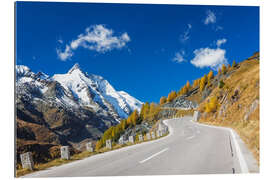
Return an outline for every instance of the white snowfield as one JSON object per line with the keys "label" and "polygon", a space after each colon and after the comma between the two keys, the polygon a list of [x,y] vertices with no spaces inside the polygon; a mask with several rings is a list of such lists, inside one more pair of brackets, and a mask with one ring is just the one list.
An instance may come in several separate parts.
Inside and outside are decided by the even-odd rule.
{"label": "white snowfield", "polygon": [[106,111],[117,114],[118,117],[123,118],[127,118],[130,113],[135,110],[135,109],[139,111],[142,105],[142,102],[131,96],[127,93],[123,91],[116,91],[110,83],[101,76],[93,75],[89,75],[81,70],[78,64],[76,64],[65,74],[56,74],[50,78],[49,76],[45,74],[40,72],[36,74],[31,71],[27,66],[21,65],[16,65],[16,72],[17,76],[16,83],[17,87],[20,87],[25,84],[29,84],[39,89],[42,94],[46,93],[48,88],[46,83],[42,83],[40,80],[52,81],[56,81],[60,83],[63,89],[62,97],[56,97],[55,101],[62,104],[66,105],[67,107],[71,106],[76,107],[82,106],[86,106],[90,107],[96,111]]}

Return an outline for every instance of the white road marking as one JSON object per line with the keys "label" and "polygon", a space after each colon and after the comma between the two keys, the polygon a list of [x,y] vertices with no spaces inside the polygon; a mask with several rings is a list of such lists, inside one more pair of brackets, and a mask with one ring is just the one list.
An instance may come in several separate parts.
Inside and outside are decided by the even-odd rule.
{"label": "white road marking", "polygon": [[234,131],[230,128],[224,127],[212,126],[204,124],[193,122],[191,122],[199,126],[203,126],[213,128],[226,130],[230,131],[234,144],[235,150],[236,148],[236,152],[240,166],[241,172],[244,173],[249,173],[249,170],[245,159],[243,154],[237,141],[236,138]]}
{"label": "white road marking", "polygon": [[189,140],[194,138],[195,136],[195,134],[191,136],[186,138],[186,140]]}
{"label": "white road marking", "polygon": [[149,157],[139,162],[139,163],[143,163],[147,161],[160,154],[168,150],[170,148],[166,148],[161,151],[157,153],[156,153]]}
{"label": "white road marking", "polygon": [[230,129],[231,134],[234,142],[234,144],[236,151],[237,155],[240,165],[240,166],[242,173],[249,173],[249,170],[245,159],[239,145],[237,141],[234,133],[232,129]]}

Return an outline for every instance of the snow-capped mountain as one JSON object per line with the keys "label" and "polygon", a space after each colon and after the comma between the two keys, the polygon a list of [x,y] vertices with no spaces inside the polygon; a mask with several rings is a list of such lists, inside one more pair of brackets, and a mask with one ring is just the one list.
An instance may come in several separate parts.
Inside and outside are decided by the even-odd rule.
{"label": "snow-capped mountain", "polygon": [[117,120],[124,118],[127,118],[130,113],[136,109],[139,111],[141,107],[142,102],[122,91],[116,91],[109,82],[100,76],[94,75],[89,75],[81,70],[78,64],[76,64],[65,74],[55,74],[54,76],[50,77],[42,72],[34,73],[26,66],[20,65],[16,66],[17,81],[16,79],[17,90],[22,91],[26,85],[30,86],[35,87],[37,91],[39,90],[41,95],[48,95],[48,88],[53,81],[59,83],[58,88],[59,93],[54,98],[55,102],[70,108],[87,107],[92,108],[95,112],[106,111]]}
{"label": "snow-capped mountain", "polygon": [[[41,132],[45,132],[49,133],[46,139],[42,139],[41,143],[67,144],[78,145],[87,139],[97,140],[107,128],[118,123],[120,119],[125,118],[135,109],[140,110],[142,102],[122,91],[116,91],[110,83],[101,76],[93,75],[89,75],[81,70],[77,63],[65,74],[56,74],[51,77],[42,72],[34,73],[27,66],[21,65],[16,65],[16,120],[26,127],[18,127],[18,136],[26,140],[30,137],[40,137],[45,135]],[[38,126],[42,129],[33,128]]]}
{"label": "snow-capped mountain", "polygon": [[76,64],[65,74],[58,74],[54,75],[51,79],[60,83],[63,88],[70,94],[74,96],[74,97],[81,106],[88,106],[94,109],[98,108],[99,106],[110,112],[113,116],[123,118],[127,118],[130,113],[136,109],[138,110],[141,108],[142,102],[127,94],[126,96],[122,96],[121,92],[116,91],[109,82],[100,76],[94,75],[89,75],[86,73],[82,72],[78,64]]}

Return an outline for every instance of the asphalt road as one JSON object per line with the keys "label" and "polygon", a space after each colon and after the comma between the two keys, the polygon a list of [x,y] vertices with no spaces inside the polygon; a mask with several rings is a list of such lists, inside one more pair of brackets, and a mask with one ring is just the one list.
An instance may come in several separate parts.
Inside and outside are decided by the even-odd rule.
{"label": "asphalt road", "polygon": [[[246,160],[250,155],[246,147],[238,143],[236,139],[230,130],[201,125],[191,121],[192,117],[183,117],[185,118],[166,120],[165,122],[169,127],[170,134],[167,136],[154,141],[146,142],[97,155],[81,160],[60,166],[26,175],[25,177],[66,177],[99,176],[114,176],[137,175],[170,175],[193,174],[210,174],[245,173],[250,172],[250,162],[254,163],[254,159]],[[255,168],[254,172],[259,171]]]}

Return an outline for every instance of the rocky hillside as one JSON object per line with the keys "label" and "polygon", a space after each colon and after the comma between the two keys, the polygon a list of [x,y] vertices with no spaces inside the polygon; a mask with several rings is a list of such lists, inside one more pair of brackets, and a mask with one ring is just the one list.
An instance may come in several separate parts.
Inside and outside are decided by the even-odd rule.
{"label": "rocky hillside", "polygon": [[97,140],[103,133],[107,129],[111,126],[119,123],[120,119],[128,117],[129,114],[135,110],[139,110],[142,104],[139,100],[122,91],[117,91],[111,86],[109,82],[100,76],[94,75],[89,75],[81,70],[77,63],[65,74],[57,74],[51,77],[42,72],[34,73],[28,67],[21,65],[16,65],[16,102],[17,142],[17,154],[30,150],[34,153],[34,157],[40,161],[44,161],[51,158],[50,154],[40,153],[45,151],[50,152],[53,147],[59,145],[70,145],[80,150],[80,143],[89,140]]}
{"label": "rocky hillside", "polygon": [[[199,109],[202,115],[199,121],[203,123],[207,123],[217,125],[230,127],[236,130],[246,144],[253,153],[259,164],[259,152],[260,148],[259,137],[259,120],[260,100],[259,89],[260,85],[259,74],[260,65],[259,60],[259,53],[255,53],[254,55],[238,64],[237,68],[229,70],[228,74],[219,78],[224,82],[223,86],[217,86],[213,88],[211,92],[207,98],[203,100],[198,109]],[[217,108],[210,112],[207,112],[207,107],[213,98],[217,98]]]}

